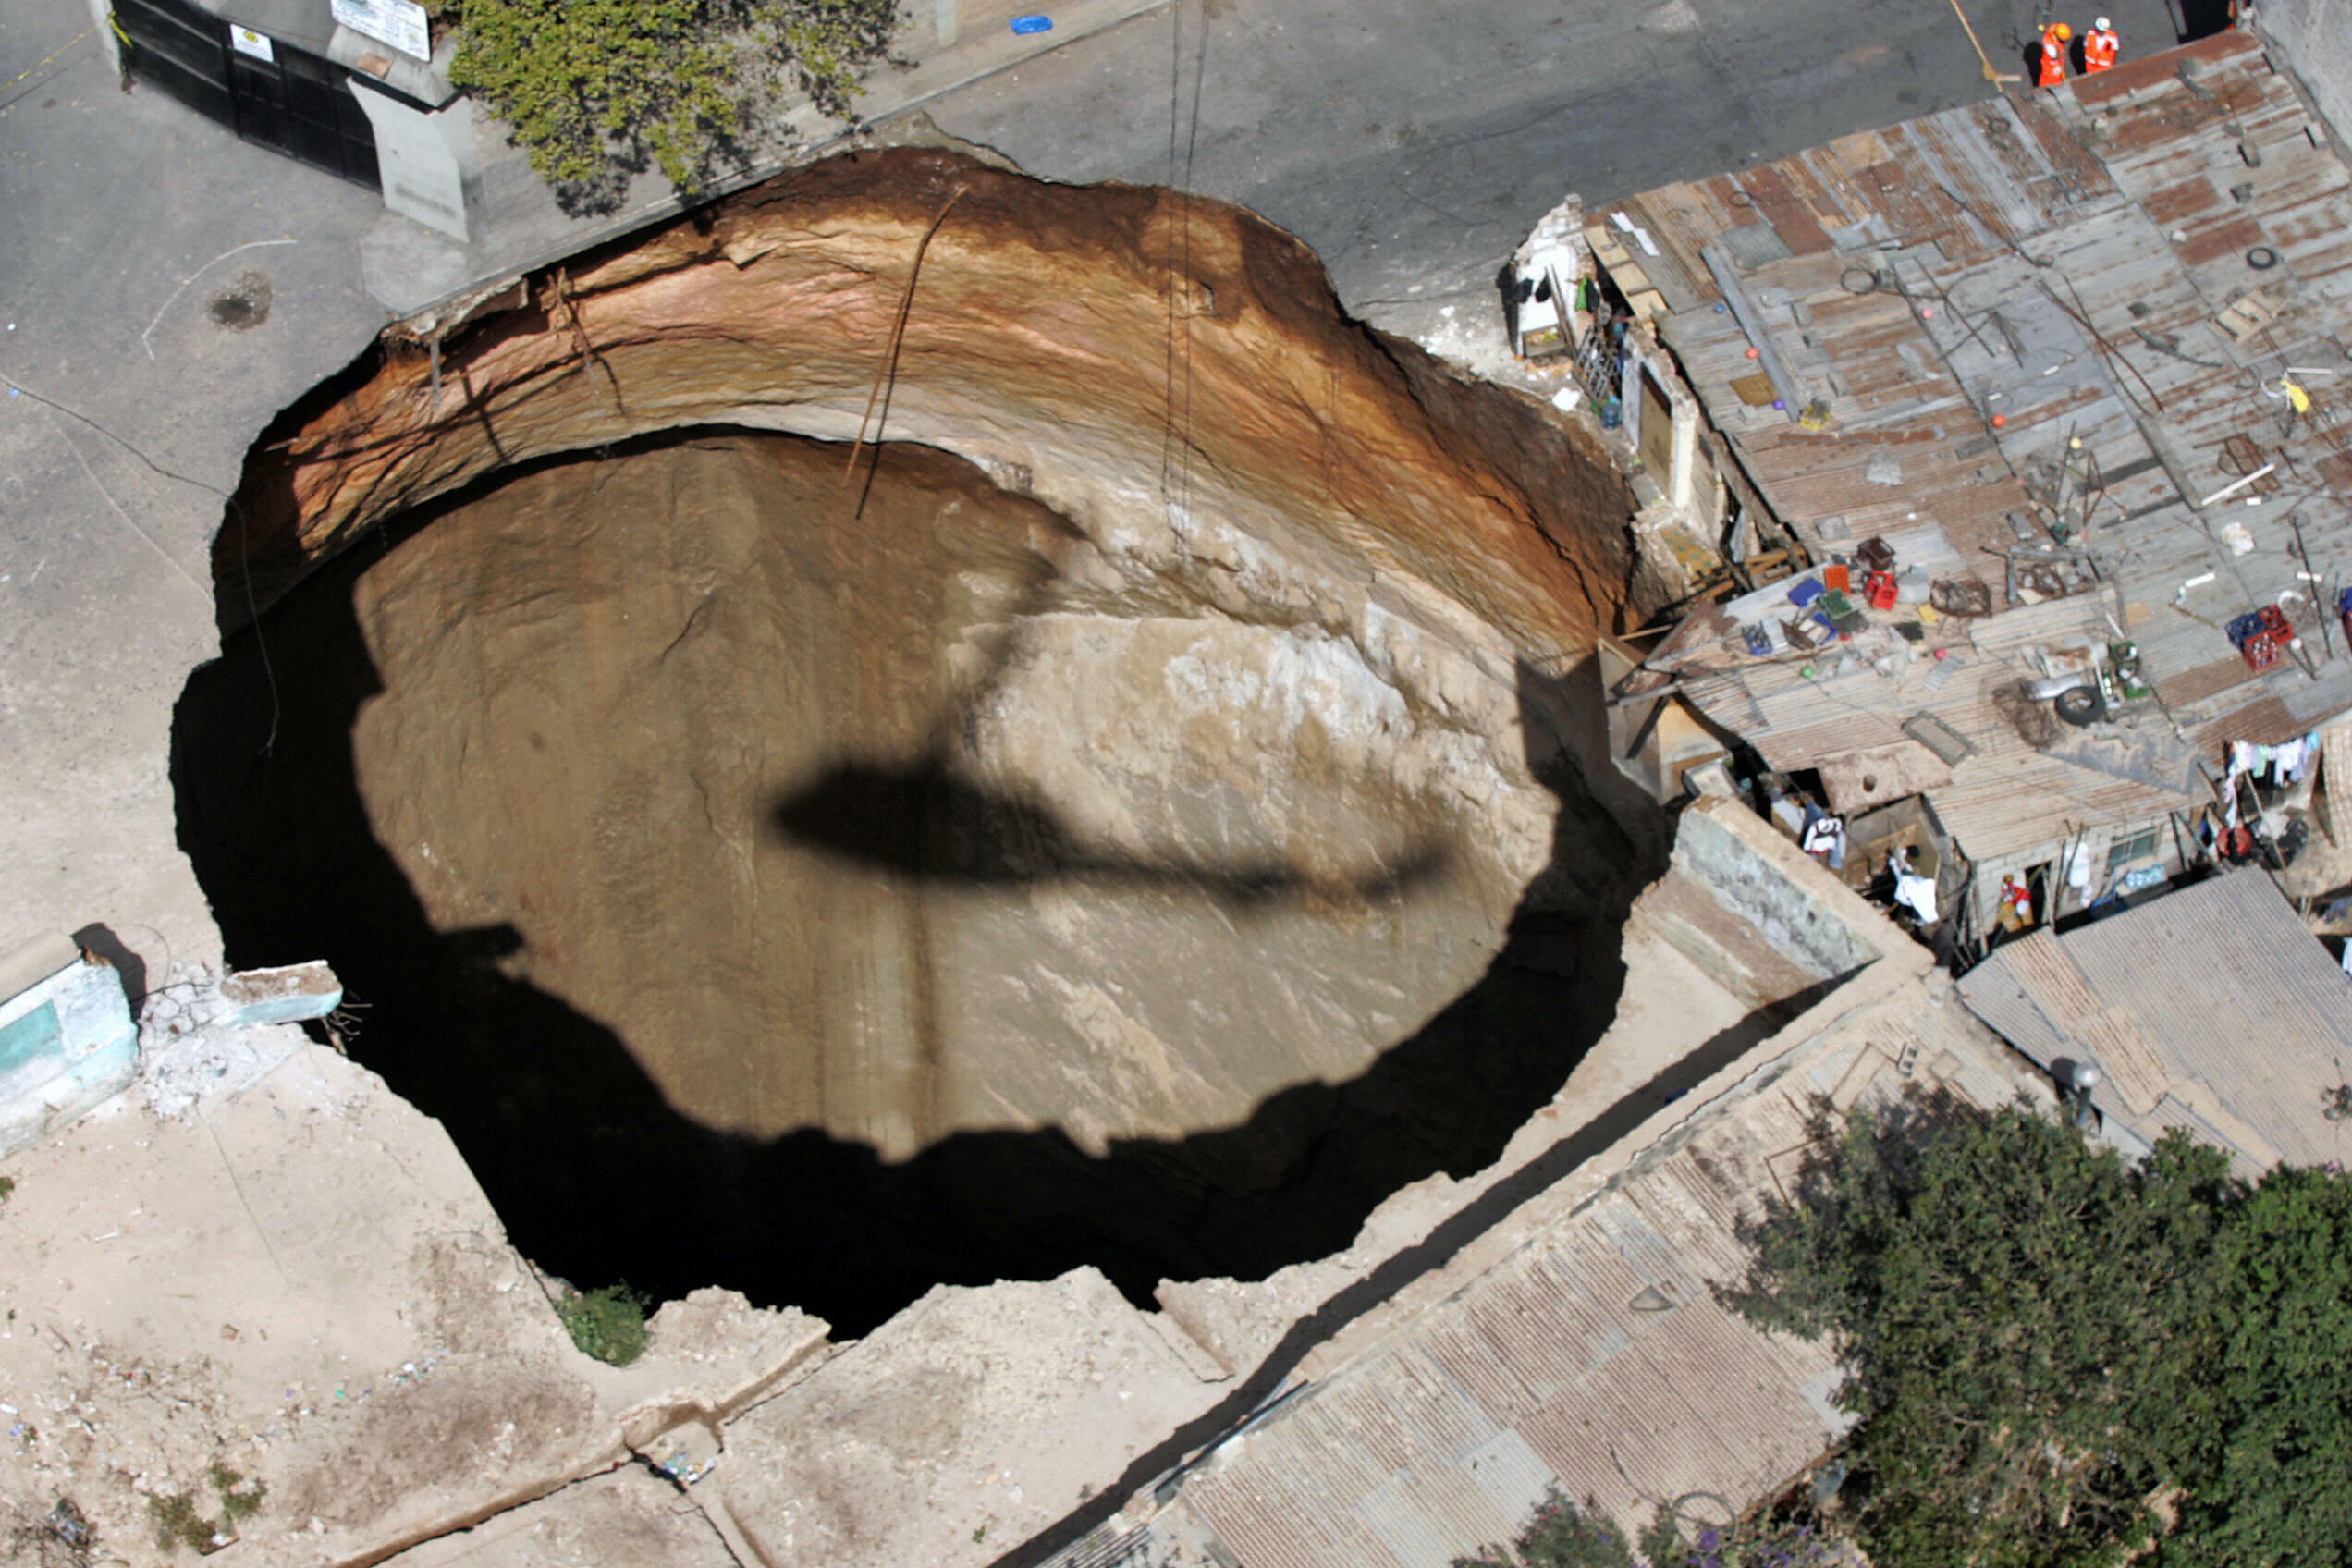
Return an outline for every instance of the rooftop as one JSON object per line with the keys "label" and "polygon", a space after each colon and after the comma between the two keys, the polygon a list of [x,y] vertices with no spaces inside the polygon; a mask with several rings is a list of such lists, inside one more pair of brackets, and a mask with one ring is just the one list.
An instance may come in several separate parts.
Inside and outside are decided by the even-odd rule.
{"label": "rooftop", "polygon": [[1876,1105],[1937,1087],[1990,1109],[2026,1093],[2016,1060],[1929,982],[1907,978],[1862,1004],[1838,1000],[1791,1027],[1795,1046],[1626,1169],[1623,1176],[1538,1228],[1514,1252],[1463,1280],[1401,1333],[1308,1388],[1187,1482],[1183,1499],[1244,1562],[1273,1568],[1431,1568],[1513,1534],[1551,1484],[1613,1514],[1632,1533],[1648,1521],[1654,1498],[1713,1497],[1740,1511],[1797,1479],[1832,1447],[1851,1423],[1834,1403],[1842,1374],[1829,1344],[1761,1332],[1716,1298],[1713,1288],[1743,1280],[1750,1256],[1737,1228],[1776,1194],[1785,1199],[1811,1145],[1815,1105]]}
{"label": "rooftop", "polygon": [[[1497,1224],[1301,1364],[1305,1383],[1189,1473],[1182,1508],[1251,1568],[1437,1568],[1514,1532],[1550,1484],[1597,1503],[1633,1531],[1649,1520],[1652,1499],[1702,1494],[1739,1511],[1795,1480],[1834,1445],[1851,1420],[1834,1403],[1842,1375],[1831,1345],[1760,1332],[1714,1294],[1746,1279],[1750,1255],[1740,1224],[1792,1193],[1827,1104],[1844,1109],[1941,1091],[1984,1108],[2052,1098],[2043,1078],[1959,1004],[1927,954],[1743,807],[1712,801],[1684,814],[1672,875],[1638,901],[1630,925],[1661,935],[1692,961],[1677,1005],[1702,1010],[1723,985],[1750,1003],[1827,970],[1834,979],[1798,993],[1804,1011],[1762,1008],[1749,1021],[1787,1020],[1765,1035],[1733,1027],[1690,1053],[1709,1073],[1683,1094],[1653,1096],[1664,1074],[1620,1101],[1643,1119],[1586,1151]],[[1645,1060],[1640,1025],[1597,1047],[1568,1089],[1618,1049]],[[1719,1068],[1710,1049],[1726,1038],[1742,1044]],[[1617,1107],[1587,1124],[1611,1127]]]}
{"label": "rooftop", "polygon": [[[2276,743],[2352,707],[2352,652],[2325,606],[2350,582],[2352,451],[2343,422],[2352,408],[2352,180],[2323,124],[2253,37],[2233,31],[2046,92],[2015,93],[1838,141],[1746,171],[1659,188],[1615,206],[1658,250],[1635,259],[1668,305],[1657,328],[1766,502],[1823,562],[1881,537],[1913,575],[1903,603],[1827,648],[1793,647],[1781,623],[1798,617],[1782,583],[1696,612],[1651,656],[1695,704],[1782,768],[1821,767],[1834,807],[1850,812],[1925,789],[1964,851],[1979,858],[2052,839],[2057,825],[2142,820],[2210,799],[2193,766],[2234,741]],[[2078,730],[2021,694],[2020,682],[2081,667],[2098,646],[2132,640],[2155,694]],[[2248,667],[2223,629],[2264,606],[2283,608],[2304,644],[2265,672]],[[1928,582],[1974,582],[1991,603],[1983,618],[1920,615]],[[1957,761],[1937,754],[1903,726],[1927,712],[1966,744]],[[1746,651],[1746,628],[1769,639],[1769,654]],[[2309,401],[2296,412],[2284,376]]]}
{"label": "rooftop", "polygon": [[2055,936],[2045,929],[2002,946],[1958,984],[1966,1005],[2027,1055],[2048,1066],[2061,1059],[2088,1060],[2103,1071],[2092,1098],[2104,1116],[2148,1144],[2173,1127],[2235,1151],[2236,1165],[2248,1175],[2281,1160],[2304,1165],[2344,1160],[2352,1150],[2352,1126],[2326,1115],[2352,1053],[2352,981],[2328,956],[2265,874],[2242,870],[2214,876],[2138,907]]}

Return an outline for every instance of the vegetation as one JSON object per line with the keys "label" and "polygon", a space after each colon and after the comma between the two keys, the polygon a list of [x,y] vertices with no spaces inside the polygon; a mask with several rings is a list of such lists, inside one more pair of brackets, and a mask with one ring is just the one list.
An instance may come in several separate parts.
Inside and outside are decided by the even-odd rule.
{"label": "vegetation", "polygon": [[1581,1508],[1555,1488],[1537,1508],[1510,1546],[1487,1546],[1476,1556],[1453,1559],[1453,1568],[1826,1568],[1844,1560],[1838,1550],[1818,1539],[1811,1527],[1764,1522],[1745,1525],[1693,1526],[1679,1521],[1672,1507],[1661,1505],[1636,1542],[1630,1544],[1621,1527],[1589,1501]]}
{"label": "vegetation", "polygon": [[206,1476],[217,1496],[221,1518],[217,1524],[205,1517],[191,1491],[153,1495],[148,1500],[149,1512],[157,1527],[156,1545],[166,1552],[182,1546],[205,1553],[236,1537],[236,1525],[260,1509],[266,1488],[259,1479],[249,1479],[227,1464],[216,1461],[210,1467]]}
{"label": "vegetation", "polygon": [[1454,1559],[1453,1568],[1629,1568],[1634,1561],[1626,1536],[1611,1518],[1588,1502],[1583,1507],[1555,1489],[1537,1506],[1510,1547],[1489,1546],[1474,1557]]}
{"label": "vegetation", "polygon": [[439,12],[461,29],[450,80],[480,99],[528,150],[533,165],[574,212],[616,207],[629,177],[651,165],[689,193],[705,186],[785,87],[797,87],[822,113],[849,123],[864,69],[885,57],[897,20],[897,0],[443,0]]}
{"label": "vegetation", "polygon": [[1759,1325],[1837,1338],[1851,1373],[1840,1398],[1861,1420],[1852,1440],[1849,1526],[1874,1561],[1917,1568],[2101,1568],[2146,1554],[2160,1564],[2352,1565],[2352,1188],[2334,1170],[2280,1170],[2252,1187],[2230,1178],[2224,1155],[2175,1134],[2134,1166],[2055,1121],[2015,1109],[1988,1117],[1948,1104],[1882,1120],[1857,1113],[1808,1170],[1797,1199],[1759,1229],[1759,1271],[1736,1302]]}
{"label": "vegetation", "polygon": [[649,1300],[622,1283],[585,1292],[570,1292],[556,1301],[557,1313],[577,1348],[585,1354],[617,1366],[629,1366],[641,1356],[647,1345],[646,1311]]}

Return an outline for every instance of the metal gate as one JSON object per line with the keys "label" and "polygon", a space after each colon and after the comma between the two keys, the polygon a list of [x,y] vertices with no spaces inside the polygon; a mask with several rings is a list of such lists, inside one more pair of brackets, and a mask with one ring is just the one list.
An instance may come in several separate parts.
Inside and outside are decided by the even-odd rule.
{"label": "metal gate", "polygon": [[185,0],[115,0],[115,18],[129,43],[125,54],[128,69],[202,114],[230,128],[240,138],[372,189],[380,189],[380,176],[372,126],[360,105],[345,67],[283,40],[267,40],[268,59],[231,47],[231,24]]}

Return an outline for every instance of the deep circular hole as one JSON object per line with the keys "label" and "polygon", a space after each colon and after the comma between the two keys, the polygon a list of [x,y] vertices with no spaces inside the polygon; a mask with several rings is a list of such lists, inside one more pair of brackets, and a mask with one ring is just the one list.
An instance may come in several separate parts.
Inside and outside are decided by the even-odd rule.
{"label": "deep circular hole", "polygon": [[[846,483],[841,448],[776,435],[703,430],[509,471],[354,545],[191,677],[176,715],[173,764],[182,837],[238,966],[325,956],[368,1011],[351,1053],[448,1130],[524,1252],[556,1274],[673,1295],[715,1282],[864,1331],[936,1283],[1048,1277],[1092,1263],[1141,1301],[1160,1278],[1254,1277],[1345,1247],[1372,1207],[1407,1182],[1488,1165],[1609,1022],[1621,982],[1616,925],[1647,867],[1566,766],[1542,759],[1560,808],[1552,864],[1531,883],[1495,863],[1484,827],[1418,766],[1426,727],[1340,638],[1104,587],[1075,529],[952,457],[893,447]],[[1531,738],[1549,705],[1523,670]]]}

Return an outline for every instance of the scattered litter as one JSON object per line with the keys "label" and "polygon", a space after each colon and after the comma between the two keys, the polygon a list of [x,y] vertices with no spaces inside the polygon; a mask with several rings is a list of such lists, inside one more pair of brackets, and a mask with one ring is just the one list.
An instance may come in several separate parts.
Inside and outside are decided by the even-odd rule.
{"label": "scattered litter", "polygon": [[1051,31],[1053,24],[1049,17],[1042,15],[1028,15],[1012,18],[1010,25],[1012,31],[1017,34],[1033,34]]}
{"label": "scattered litter", "polygon": [[1550,401],[1554,407],[1563,411],[1574,411],[1579,405],[1582,399],[1582,393],[1576,387],[1563,387],[1555,393]]}
{"label": "scattered litter", "polygon": [[694,1485],[713,1472],[719,1462],[719,1456],[716,1455],[698,1464],[692,1462],[682,1453],[674,1455],[655,1465],[655,1469],[668,1477],[687,1486]]}

